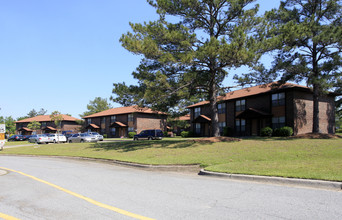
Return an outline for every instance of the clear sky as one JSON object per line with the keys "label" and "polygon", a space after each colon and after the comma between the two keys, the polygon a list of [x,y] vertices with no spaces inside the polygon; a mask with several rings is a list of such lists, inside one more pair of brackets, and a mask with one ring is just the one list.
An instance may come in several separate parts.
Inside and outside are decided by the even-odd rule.
{"label": "clear sky", "polygon": [[[154,9],[144,0],[7,0],[0,0],[0,116],[17,118],[26,115],[30,110],[44,108],[48,114],[56,110],[64,114],[70,114],[75,117],[87,110],[86,105],[96,97],[108,98],[112,95],[113,83],[124,82],[129,85],[136,83],[131,74],[139,64],[141,57],[130,53],[121,46],[119,39],[123,33],[130,31],[129,22],[140,23],[158,19]],[[269,10],[279,6],[279,0],[259,0],[260,11]],[[233,81],[229,78],[224,82],[228,85],[232,85]],[[118,103],[109,102],[115,107],[119,107]]]}

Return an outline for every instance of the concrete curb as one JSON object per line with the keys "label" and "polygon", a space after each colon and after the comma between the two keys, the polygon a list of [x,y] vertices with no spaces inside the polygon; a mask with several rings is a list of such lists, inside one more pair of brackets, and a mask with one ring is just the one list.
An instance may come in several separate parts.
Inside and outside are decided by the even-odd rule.
{"label": "concrete curb", "polygon": [[295,186],[306,187],[323,189],[334,190],[342,190],[342,182],[325,181],[321,180],[303,179],[290,178],[274,177],[260,176],[250,175],[236,174],[220,173],[202,170],[199,173],[199,175],[213,176],[222,178],[226,178],[235,180],[250,181],[263,183],[267,183],[283,185]]}

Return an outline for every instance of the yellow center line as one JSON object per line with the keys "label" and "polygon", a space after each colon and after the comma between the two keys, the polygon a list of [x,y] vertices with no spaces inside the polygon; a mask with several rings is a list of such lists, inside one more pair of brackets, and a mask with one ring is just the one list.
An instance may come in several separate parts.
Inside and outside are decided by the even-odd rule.
{"label": "yellow center line", "polygon": [[9,220],[21,220],[19,219],[14,217],[1,213],[0,214],[0,219]]}
{"label": "yellow center line", "polygon": [[[42,183],[46,184],[57,189],[69,194],[84,200],[90,203],[103,208],[116,212],[123,215],[138,219],[145,220],[154,220],[151,218],[145,217],[140,215],[129,212],[112,206],[102,203],[87,197],[81,195],[56,185],[40,179],[31,175],[26,174],[22,172],[6,168],[2,167],[0,167],[0,169],[2,169],[14,172],[25,176],[35,180]],[[1,218],[1,214],[0,216]]]}

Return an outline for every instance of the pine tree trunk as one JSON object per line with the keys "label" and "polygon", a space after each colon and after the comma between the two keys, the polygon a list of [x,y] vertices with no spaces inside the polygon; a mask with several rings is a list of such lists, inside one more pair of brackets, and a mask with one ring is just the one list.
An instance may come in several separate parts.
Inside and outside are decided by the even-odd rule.
{"label": "pine tree trunk", "polygon": [[216,86],[214,83],[211,87],[209,94],[210,98],[210,102],[211,120],[211,136],[215,137],[219,137],[220,135],[220,133],[218,123],[218,111],[216,105],[217,107],[217,91]]}
{"label": "pine tree trunk", "polygon": [[319,133],[319,89],[317,84],[314,84],[313,87],[313,122],[312,133]]}

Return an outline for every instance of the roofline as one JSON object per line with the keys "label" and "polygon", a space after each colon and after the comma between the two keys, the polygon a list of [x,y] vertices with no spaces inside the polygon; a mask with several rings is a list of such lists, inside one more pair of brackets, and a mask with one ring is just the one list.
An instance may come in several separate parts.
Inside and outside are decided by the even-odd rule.
{"label": "roofline", "polygon": [[132,111],[123,113],[112,114],[108,114],[97,116],[93,116],[91,115],[97,114],[99,113],[95,113],[93,114],[88,116],[82,117],[83,119],[90,118],[94,118],[108,116],[122,115],[127,114],[137,113],[148,114],[164,115],[167,115],[167,113],[159,112],[158,111],[152,112],[147,112],[135,111]]}
{"label": "roofline", "polygon": [[[291,87],[281,88],[274,90],[269,90],[264,92],[256,93],[258,94],[247,95],[235,98],[230,98],[222,100],[218,100],[217,103],[220,103],[228,101],[235,100],[247,97],[251,97],[260,95],[268,93],[275,93],[279,91],[285,90],[298,89],[296,90],[309,91],[312,93],[312,92],[311,88],[298,85],[294,84],[292,84],[293,86]],[[201,102],[185,107],[188,108],[188,109],[200,106],[210,105],[210,102],[206,100],[207,101],[201,101],[206,103],[200,104]],[[342,95],[334,92],[330,92],[326,95],[330,95],[337,96]],[[219,96],[217,97],[221,97],[223,96]],[[242,88],[245,89],[247,88]],[[251,88],[250,86],[249,88]],[[236,89],[235,91],[237,91]],[[234,92],[233,90],[232,92]],[[228,94],[227,92],[226,94]]]}

